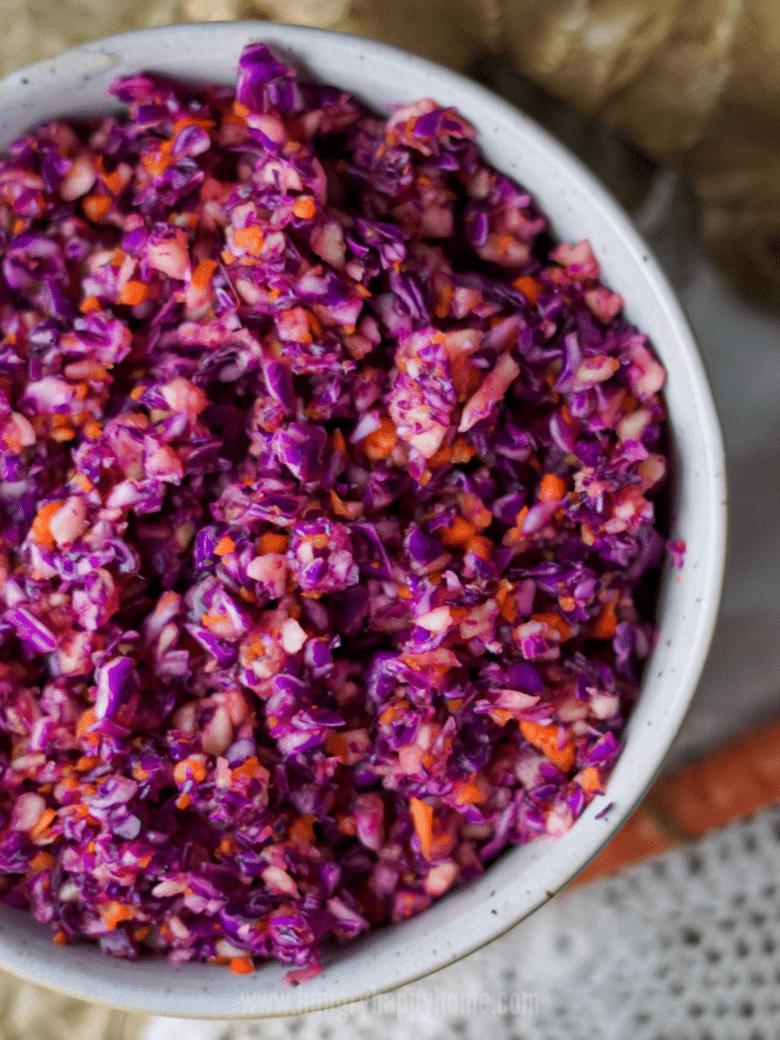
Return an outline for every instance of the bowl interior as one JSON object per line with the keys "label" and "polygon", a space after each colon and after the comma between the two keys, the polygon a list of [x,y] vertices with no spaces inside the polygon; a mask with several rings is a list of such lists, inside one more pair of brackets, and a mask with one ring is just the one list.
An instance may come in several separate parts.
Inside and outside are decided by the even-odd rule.
{"label": "bowl interior", "polygon": [[479,129],[479,140],[488,161],[532,191],[557,237],[570,242],[589,237],[607,283],[626,298],[626,316],[648,335],[670,374],[665,392],[671,421],[675,477],[671,498],[671,536],[687,542],[686,564],[678,576],[665,571],[658,610],[661,637],[645,671],[642,693],[626,731],[626,743],[603,797],[594,801],[567,836],[509,850],[479,879],[443,898],[418,918],[369,933],[326,956],[320,977],[294,989],[280,986],[285,969],[272,963],[245,977],[208,964],[175,966],[159,959],[132,963],[115,960],[88,946],[58,947],[51,942],[51,930],[20,911],[0,906],[0,965],[26,977],[85,998],[124,1007],[183,1016],[222,1017],[282,1014],[340,1003],[389,989],[434,970],[485,943],[533,911],[574,877],[607,841],[642,796],[658,770],[693,695],[710,640],[719,599],[725,553],[725,482],[722,443],[710,392],[693,337],[669,286],[626,214],[575,159],[527,117],[468,80],[414,56],[361,38],[309,29],[254,22],[163,27],[124,35],[91,44],[20,72],[0,82],[0,151],[25,131],[50,118],[104,113],[116,107],[105,91],[115,76],[148,69],[195,82],[234,82],[238,57],[246,42],[262,40],[311,75],[352,92],[378,111],[427,96],[456,107]]}

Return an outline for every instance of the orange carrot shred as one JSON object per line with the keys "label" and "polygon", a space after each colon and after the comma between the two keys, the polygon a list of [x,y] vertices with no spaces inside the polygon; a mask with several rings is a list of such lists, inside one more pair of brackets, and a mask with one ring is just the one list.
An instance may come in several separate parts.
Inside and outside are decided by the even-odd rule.
{"label": "orange carrot shred", "polygon": [[301,196],[293,203],[293,214],[300,219],[311,219],[316,214],[317,208],[314,199],[310,196]]}
{"label": "orange carrot shred", "polygon": [[254,255],[259,255],[263,247],[264,237],[261,228],[255,225],[251,225],[243,229],[238,229],[233,232],[233,239],[236,245],[247,250],[249,252]]}
{"label": "orange carrot shred", "polygon": [[279,533],[271,532],[267,532],[260,537],[259,544],[259,550],[261,554],[272,553],[282,554],[286,551],[288,544],[288,536]]}
{"label": "orange carrot shred", "polygon": [[422,854],[428,859],[433,839],[433,808],[423,801],[413,796],[410,799],[410,810],[415,828],[419,841]]}
{"label": "orange carrot shred", "polygon": [[112,931],[123,921],[130,920],[135,916],[132,908],[125,905],[116,900],[111,900],[105,906],[101,908],[101,916],[106,926]]}
{"label": "orange carrot shred", "polygon": [[592,625],[589,634],[596,639],[611,639],[615,634],[617,625],[616,608],[616,603],[613,599],[604,604],[603,608],[599,616]]}
{"label": "orange carrot shred", "polygon": [[202,762],[198,759],[190,757],[177,763],[173,771],[174,780],[178,783],[185,783],[191,776],[197,783],[205,779],[207,772]]}
{"label": "orange carrot shred", "polygon": [[558,727],[554,724],[546,725],[528,720],[521,720],[519,725],[522,734],[525,739],[544,754],[554,764],[564,772],[568,772],[574,764],[575,758],[575,749],[573,743],[569,738],[562,749],[558,744]]}
{"label": "orange carrot shred", "polygon": [[485,795],[480,788],[476,781],[476,774],[474,774],[466,781],[460,781],[455,784],[455,791],[456,801],[460,804],[477,804],[485,801]]}
{"label": "orange carrot shred", "polygon": [[540,483],[539,501],[545,503],[553,502],[562,499],[566,491],[566,486],[565,482],[562,478],[548,472],[542,479]]}
{"label": "orange carrot shred", "polygon": [[493,542],[485,536],[480,535],[476,535],[470,538],[466,544],[466,552],[473,553],[480,558],[485,560],[489,560],[495,547]]}
{"label": "orange carrot shred", "polygon": [[390,454],[397,443],[398,437],[394,422],[389,418],[382,418],[379,427],[366,437],[364,441],[364,449],[368,458],[374,461],[386,458]]}
{"label": "orange carrot shred", "polygon": [[230,960],[230,970],[237,974],[248,974],[254,972],[254,967],[252,959],[249,957],[235,957]]}
{"label": "orange carrot shred", "polygon": [[109,196],[95,195],[88,195],[82,201],[82,207],[87,217],[93,222],[97,222],[107,213],[111,206],[111,200]]}
{"label": "orange carrot shred", "polygon": [[476,528],[471,524],[460,516],[456,516],[449,528],[438,534],[439,539],[445,546],[456,546],[466,544],[470,539],[476,535]]}
{"label": "orange carrot shred", "polygon": [[228,555],[234,552],[236,548],[235,543],[231,537],[225,534],[218,542],[214,550],[215,555],[221,557]]}
{"label": "orange carrot shred", "polygon": [[297,843],[309,844],[313,844],[315,839],[313,825],[315,817],[311,815],[302,815],[291,825],[289,831],[291,839]]}
{"label": "orange carrot shred", "polygon": [[149,287],[144,282],[137,280],[129,280],[124,286],[120,293],[118,303],[131,306],[135,306],[145,301],[149,296]]}
{"label": "orange carrot shred", "polygon": [[88,312],[101,309],[101,305],[98,299],[95,295],[90,295],[81,301],[79,307],[80,313],[88,313]]}
{"label": "orange carrot shred", "polygon": [[55,861],[53,855],[41,849],[30,861],[30,867],[35,873],[39,873],[53,866]]}
{"label": "orange carrot shred", "polygon": [[207,259],[200,261],[192,273],[191,282],[193,288],[200,290],[205,289],[210,283],[214,273],[218,265],[216,260]]}
{"label": "orange carrot shred", "polygon": [[342,763],[346,763],[349,751],[349,746],[346,738],[341,733],[332,733],[326,740],[325,745],[329,755],[340,759]]}
{"label": "orange carrot shred", "polygon": [[30,534],[36,542],[52,547],[56,544],[50,528],[50,522],[62,505],[61,501],[47,503],[40,507],[37,513],[30,530]]}
{"label": "orange carrot shred", "polygon": [[579,776],[580,785],[584,791],[601,791],[601,781],[598,769],[594,766],[589,766],[582,770]]}
{"label": "orange carrot shred", "polygon": [[512,282],[513,287],[522,293],[530,305],[535,305],[542,290],[542,286],[537,280],[530,276],[520,276]]}
{"label": "orange carrot shred", "polygon": [[563,618],[556,611],[550,611],[531,615],[531,619],[547,625],[555,630],[559,633],[561,642],[567,641],[572,635],[571,628]]}

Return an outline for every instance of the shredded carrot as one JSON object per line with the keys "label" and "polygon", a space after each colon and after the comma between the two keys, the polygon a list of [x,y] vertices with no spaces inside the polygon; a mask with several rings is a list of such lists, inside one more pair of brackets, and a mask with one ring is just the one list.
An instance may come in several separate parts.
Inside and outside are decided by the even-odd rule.
{"label": "shredded carrot", "polygon": [[428,460],[428,465],[433,468],[443,465],[451,461],[453,453],[453,446],[443,446],[432,456]]}
{"label": "shredded carrot", "polygon": [[410,797],[410,810],[422,853],[428,859],[433,837],[433,808],[425,802],[415,797]]}
{"label": "shredded carrot", "polygon": [[166,140],[160,144],[156,153],[145,153],[140,156],[140,162],[151,176],[156,177],[161,176],[168,168],[172,163],[173,140]]}
{"label": "shredded carrot", "polygon": [[456,465],[468,462],[477,454],[476,449],[463,438],[459,438],[452,444],[452,454],[451,459],[452,463]]}
{"label": "shredded carrot", "polygon": [[369,459],[376,461],[386,458],[392,451],[398,441],[398,437],[395,425],[391,418],[382,418],[379,427],[366,437],[364,441],[364,450]]}
{"label": "shredded carrot", "polygon": [[398,713],[399,707],[397,704],[390,704],[382,711],[378,718],[378,722],[382,725],[387,725],[392,722]]}
{"label": "shredded carrot", "polygon": [[293,822],[289,830],[290,838],[297,843],[304,844],[313,844],[315,839],[313,825],[315,817],[307,814],[301,816]]}
{"label": "shredded carrot", "polygon": [[558,726],[554,724],[545,725],[527,720],[521,720],[519,725],[523,737],[536,748],[544,753],[549,760],[564,772],[568,772],[575,763],[575,748],[570,738],[561,749],[558,744]]}
{"label": "shredded carrot", "polygon": [[97,222],[107,213],[111,206],[111,200],[109,196],[97,195],[88,195],[82,201],[82,207],[86,216],[93,222]]}
{"label": "shredded carrot", "polygon": [[124,286],[120,293],[118,303],[131,306],[135,306],[145,301],[149,296],[150,290],[148,285],[141,281],[137,280],[129,280]]}
{"label": "shredded carrot", "polygon": [[406,600],[410,600],[413,598],[413,594],[408,587],[399,585],[397,588],[397,595],[399,599]]}
{"label": "shredded carrot", "polygon": [[51,434],[52,439],[58,442],[66,442],[73,439],[75,436],[75,432],[73,428],[69,426],[62,426],[53,430]]}
{"label": "shredded carrot", "polygon": [[90,708],[84,711],[79,718],[76,727],[76,735],[79,737],[84,737],[88,731],[96,722],[96,715],[94,709]]}
{"label": "shredded carrot", "polygon": [[183,810],[189,807],[191,803],[191,798],[189,794],[183,793],[177,798],[176,803],[176,807]]}
{"label": "shredded carrot", "polygon": [[260,766],[259,759],[255,756],[251,756],[240,765],[233,769],[231,774],[234,779],[245,778],[252,779],[256,777],[257,771]]}
{"label": "shredded carrot", "polygon": [[265,655],[265,645],[262,639],[259,635],[252,635],[242,647],[242,655],[245,660],[249,662]]}
{"label": "shredded carrot", "polygon": [[222,853],[228,854],[233,851],[233,842],[229,837],[225,836],[220,841],[219,845],[217,846],[217,850]]}
{"label": "shredded carrot", "polygon": [[513,718],[512,712],[507,709],[498,707],[491,707],[489,711],[490,716],[496,723],[503,726]]}
{"label": "shredded carrot", "polygon": [[173,771],[174,780],[178,783],[185,783],[190,777],[197,782],[203,781],[207,774],[206,768],[200,760],[193,757],[190,757],[177,763]]}
{"label": "shredded carrot", "polygon": [[599,616],[591,626],[589,634],[595,639],[611,639],[615,634],[617,625],[616,608],[616,600],[611,600],[605,603]]}
{"label": "shredded carrot", "polygon": [[81,301],[79,307],[80,313],[88,313],[88,312],[101,309],[101,305],[98,299],[95,295],[90,295]]}
{"label": "shredded carrot", "polygon": [[218,265],[216,260],[205,259],[199,262],[192,273],[191,282],[193,288],[200,290],[205,289],[210,283],[214,273]]}
{"label": "shredded carrot", "polygon": [[502,617],[506,620],[512,623],[516,620],[516,601],[513,594],[514,588],[510,582],[506,579],[502,579],[498,587],[495,595],[495,599]]}
{"label": "shredded carrot", "polygon": [[39,873],[53,866],[55,862],[54,856],[47,852],[41,849],[30,861],[30,867],[35,873]]}
{"label": "shredded carrot", "polygon": [[221,557],[229,555],[235,551],[236,547],[235,543],[231,537],[225,534],[218,542],[214,550],[215,555]]}
{"label": "shredded carrot", "polygon": [[324,333],[323,327],[317,316],[312,311],[308,310],[306,312],[306,316],[310,331],[315,340],[321,340]]}
{"label": "shredded carrot", "polygon": [[40,507],[37,513],[30,530],[30,535],[36,542],[51,547],[55,546],[55,540],[50,528],[50,522],[54,516],[62,506],[62,501],[58,501],[47,503]]}
{"label": "shredded carrot", "polygon": [[254,972],[254,967],[252,959],[249,957],[235,957],[230,960],[230,970],[237,974],[248,974]]}
{"label": "shredded carrot", "polygon": [[109,174],[103,173],[102,175],[102,179],[107,188],[115,195],[119,194],[122,190],[124,186],[124,180],[122,176],[117,170]]}
{"label": "shredded carrot", "polygon": [[63,945],[67,945],[67,938],[64,932],[60,930],[58,930],[53,937],[54,944]]}
{"label": "shredded carrot", "polygon": [[347,739],[341,733],[333,733],[327,738],[325,743],[326,749],[329,755],[340,759],[342,763],[346,763],[349,751],[349,747]]}
{"label": "shredded carrot", "polygon": [[480,535],[476,535],[470,538],[466,544],[466,552],[473,553],[482,559],[489,560],[495,547],[493,542],[485,536]]}
{"label": "shredded carrot", "polygon": [[459,516],[456,516],[453,521],[450,527],[446,529],[441,533],[437,533],[440,540],[444,545],[451,546],[465,545],[470,539],[476,535],[477,531],[475,526]]}
{"label": "shredded carrot", "polygon": [[214,121],[208,117],[188,116],[177,119],[172,126],[172,133],[175,138],[184,129],[190,126],[195,126],[205,130],[211,129],[214,125]]}
{"label": "shredded carrot", "polygon": [[259,550],[261,554],[272,553],[283,554],[287,549],[289,540],[287,535],[273,532],[267,532],[260,537],[259,544]]}
{"label": "shredded carrot", "polygon": [[82,756],[77,762],[75,767],[77,771],[82,772],[87,771],[93,768],[101,762],[100,757],[94,756]]}
{"label": "shredded carrot", "polygon": [[221,257],[224,263],[229,264],[233,264],[236,260],[235,255],[226,250],[222,250]]}
{"label": "shredded carrot", "polygon": [[353,836],[356,834],[356,827],[354,819],[350,814],[342,814],[337,816],[337,828],[342,834]]}
{"label": "shredded carrot", "polygon": [[582,770],[579,776],[579,783],[583,790],[590,791],[602,791],[601,781],[598,769],[594,766],[589,766]]}
{"label": "shredded carrot", "polygon": [[436,317],[441,319],[446,318],[449,314],[452,301],[454,297],[454,288],[450,282],[446,281],[436,286],[436,289],[434,313]]}
{"label": "shredded carrot", "polygon": [[100,423],[96,421],[93,421],[86,424],[83,428],[83,432],[86,437],[91,440],[97,439],[102,434],[102,427]]}
{"label": "shredded carrot", "polygon": [[254,255],[258,255],[262,250],[264,239],[262,229],[254,224],[242,229],[238,229],[233,232],[233,239],[236,245],[247,250]]}
{"label": "shredded carrot", "polygon": [[315,216],[317,209],[314,199],[310,196],[301,196],[293,203],[293,214],[300,219],[310,219]]}
{"label": "shredded carrot", "polygon": [[474,774],[466,781],[457,781],[454,786],[455,797],[458,804],[477,804],[485,801],[486,796],[482,791],[476,781],[476,774]]}
{"label": "shredded carrot", "polygon": [[534,305],[537,301],[542,290],[542,286],[537,280],[530,276],[521,276],[512,281],[512,286],[524,295],[529,304]]}
{"label": "shredded carrot", "polygon": [[539,498],[539,502],[548,503],[558,501],[563,498],[566,492],[566,486],[565,482],[562,478],[548,472],[542,479],[540,483]]}
{"label": "shredded carrot", "polygon": [[219,613],[204,613],[201,617],[201,624],[206,628],[211,630],[216,626],[224,624],[229,624],[231,619],[227,613],[217,612]]}
{"label": "shredded carrot", "polygon": [[233,101],[232,109],[233,113],[243,119],[245,119],[250,113],[249,108],[237,100]]}
{"label": "shredded carrot", "polygon": [[531,620],[537,621],[545,624],[554,629],[559,633],[561,642],[567,641],[572,635],[571,628],[563,618],[556,611],[550,611],[531,615]]}
{"label": "shredded carrot", "polygon": [[132,920],[135,915],[133,909],[123,904],[116,900],[110,900],[100,911],[103,921],[107,928],[112,931],[122,922],[128,920]]}

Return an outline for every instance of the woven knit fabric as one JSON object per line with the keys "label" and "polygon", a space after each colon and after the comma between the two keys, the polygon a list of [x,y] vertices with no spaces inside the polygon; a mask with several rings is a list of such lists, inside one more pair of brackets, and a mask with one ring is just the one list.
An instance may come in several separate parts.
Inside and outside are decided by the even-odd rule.
{"label": "woven knit fabric", "polygon": [[[153,1019],[143,1032],[143,1040],[349,1040],[396,1040],[413,1035],[416,1040],[479,1040],[657,1040],[776,1040],[780,1035],[780,805],[684,849],[624,871],[620,875],[562,895],[510,933],[462,961],[405,988],[393,998],[273,1020],[234,1022],[192,1022],[176,1019]],[[460,1004],[453,1014],[446,1013],[447,1001]],[[515,1003],[517,1012],[499,1012]]]}

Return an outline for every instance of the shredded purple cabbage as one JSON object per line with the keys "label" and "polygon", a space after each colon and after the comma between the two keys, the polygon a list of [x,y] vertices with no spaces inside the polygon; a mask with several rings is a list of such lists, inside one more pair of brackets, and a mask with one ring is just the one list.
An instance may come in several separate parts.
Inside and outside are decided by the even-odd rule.
{"label": "shredded purple cabbage", "polygon": [[334,87],[305,83],[259,43],[243,51],[236,91],[217,86],[197,92],[150,74],[118,80],[112,90],[130,114],[86,123],[52,122],[11,145],[0,174],[0,898],[50,923],[60,944],[90,937],[109,954],[134,959],[146,948],[183,961],[217,961],[248,972],[255,958],[276,958],[311,978],[323,942],[418,913],[512,844],[566,832],[606,782],[656,634],[633,602],[640,580],[665,554],[651,499],[665,480],[663,370],[642,334],[620,317],[621,298],[604,287],[589,244],[551,246],[544,219],[527,192],[484,163],[472,126],[428,98],[379,119]]}

